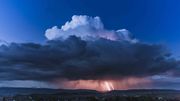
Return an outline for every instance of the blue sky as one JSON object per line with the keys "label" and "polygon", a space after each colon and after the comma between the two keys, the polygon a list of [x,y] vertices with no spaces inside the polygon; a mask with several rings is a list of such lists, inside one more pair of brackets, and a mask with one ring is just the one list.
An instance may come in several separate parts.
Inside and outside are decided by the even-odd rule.
{"label": "blue sky", "polygon": [[[99,16],[99,17],[103,23],[105,28],[102,30],[109,31],[114,30],[112,34],[116,33],[116,30],[121,29],[126,29],[132,33],[140,42],[151,43],[159,43],[167,46],[170,51],[174,54],[172,55],[179,58],[180,54],[180,27],[180,1],[178,0],[0,0],[0,40],[4,40],[8,42],[23,43],[31,42],[34,43],[44,43],[47,39],[45,36],[45,32],[48,28],[52,28],[54,26],[58,26],[59,28],[63,25],[68,21],[71,21],[71,17],[74,15],[88,15],[83,17],[88,21],[97,19],[94,16]],[[39,62],[38,59],[35,63],[33,58],[37,58],[35,55],[29,58],[33,60],[27,60],[22,57],[24,54],[28,56],[29,53],[25,54],[26,52],[18,57],[11,54],[11,52],[2,51],[13,56],[9,58],[20,60],[23,58],[21,62],[33,62],[35,64]],[[28,44],[20,47],[22,48],[33,47],[39,47],[35,44],[30,45]],[[50,57],[45,57],[40,53],[40,58],[45,59],[49,59]],[[147,44],[146,44],[151,50],[155,49]],[[12,51],[16,53],[18,51],[13,48]],[[88,25],[88,29],[95,26]],[[48,51],[42,49],[42,53]],[[27,72],[31,75],[31,70]],[[62,42],[60,43],[63,44],[67,45],[66,43]],[[179,82],[175,84],[179,86]],[[114,49],[119,49],[114,46]],[[65,31],[59,33],[66,33]],[[54,46],[51,42],[50,45]],[[74,41],[76,39],[70,39]],[[34,50],[38,52],[40,50]],[[161,55],[161,53],[155,55]],[[3,58],[7,58],[5,55]],[[38,64],[42,65],[41,62]],[[16,48],[16,46],[11,45]],[[53,59],[56,57],[51,57]],[[55,62],[53,60],[52,64]],[[175,79],[170,79],[173,81]],[[41,76],[44,77],[44,74]],[[151,73],[148,74],[151,75]]]}
{"label": "blue sky", "polygon": [[113,30],[124,28],[128,29],[130,31],[139,39],[147,42],[167,44],[175,54],[180,54],[178,51],[180,50],[179,47],[180,27],[179,29],[180,23],[180,0],[137,0],[139,1],[133,0],[108,0],[104,1],[100,0],[91,0],[87,1],[79,0],[33,0],[26,1],[22,0],[0,0],[0,39],[5,40],[12,42],[12,41],[19,42],[42,42],[45,40],[44,33],[46,29],[51,27],[55,25],[62,26],[66,21],[70,20],[72,15],[80,15],[99,16],[102,20],[104,24],[107,29],[115,29]]}

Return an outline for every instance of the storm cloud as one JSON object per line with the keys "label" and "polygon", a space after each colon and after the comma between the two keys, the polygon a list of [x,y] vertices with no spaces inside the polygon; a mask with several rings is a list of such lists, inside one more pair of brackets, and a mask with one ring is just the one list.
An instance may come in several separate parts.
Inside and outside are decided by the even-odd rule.
{"label": "storm cloud", "polygon": [[72,20],[65,23],[66,24],[60,27],[62,28],[57,28],[59,27],[55,26],[51,28],[46,30],[45,37],[46,35],[47,39],[52,40],[65,39],[69,37],[70,36],[74,35],[81,38],[81,39],[86,40],[90,40],[102,38],[110,40],[123,41],[128,41],[134,43],[138,41],[138,40],[134,38],[132,34],[127,30],[125,29],[113,30],[109,30],[105,29],[103,24],[100,18],[98,17],[91,17],[84,15],[74,15],[73,17],[72,15]]}
{"label": "storm cloud", "polygon": [[151,44],[142,42],[133,37],[131,33],[127,30],[123,29],[117,31],[109,30],[105,29],[99,17],[77,16],[73,16],[72,21],[68,22],[59,29],[58,27],[54,27],[46,31],[46,35],[47,39],[46,43],[42,44],[32,43],[18,43],[0,44],[0,80],[34,80],[49,81],[58,79],[79,80],[98,80],[107,79],[111,80],[124,78],[129,77],[147,77],[155,75],[168,75],[168,73],[178,69],[179,64],[177,60],[171,57],[171,55],[167,49],[163,45],[157,44]]}

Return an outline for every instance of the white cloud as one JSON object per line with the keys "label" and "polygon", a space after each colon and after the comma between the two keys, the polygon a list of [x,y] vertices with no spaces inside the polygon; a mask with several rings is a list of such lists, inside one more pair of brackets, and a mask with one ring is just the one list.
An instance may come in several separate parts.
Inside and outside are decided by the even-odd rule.
{"label": "white cloud", "polygon": [[7,46],[8,46],[8,42],[4,41],[5,40],[0,40],[0,46],[4,45]]}
{"label": "white cloud", "polygon": [[80,15],[80,16],[75,15],[71,18],[73,19],[69,22],[66,22],[65,25],[64,25],[60,28],[64,31],[71,30],[69,29],[74,29],[78,27],[84,27],[82,26],[86,27],[85,26],[90,28],[99,29],[103,29],[103,25],[99,17],[96,17],[92,18],[94,17],[84,16]]}
{"label": "white cloud", "polygon": [[74,35],[78,37],[80,37],[84,40],[90,39],[103,38],[110,40],[118,41],[122,41],[137,42],[137,40],[133,38],[131,34],[128,30],[124,29],[116,30],[118,31],[110,30],[105,29],[103,24],[100,18],[98,17],[92,17],[84,15],[74,15],[73,17],[72,15],[72,20],[67,22],[60,28],[59,28],[56,26],[55,26],[51,28],[46,30],[45,36],[46,36],[48,40],[65,39],[72,35]]}

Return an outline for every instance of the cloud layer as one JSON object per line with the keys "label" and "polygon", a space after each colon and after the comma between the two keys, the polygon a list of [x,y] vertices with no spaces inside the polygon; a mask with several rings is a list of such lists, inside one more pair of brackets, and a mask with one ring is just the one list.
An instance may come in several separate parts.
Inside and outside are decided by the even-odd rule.
{"label": "cloud layer", "polygon": [[133,38],[133,37],[129,31],[125,29],[121,29],[116,31],[112,30],[108,30],[104,28],[104,26],[99,17],[91,17],[84,15],[79,15],[81,16],[74,15],[72,18],[72,20],[65,23],[60,29],[56,26],[55,26],[51,28],[46,30],[45,36],[50,40],[62,39],[66,39],[70,36],[74,35],[81,38],[81,39],[86,40],[90,39],[89,40],[102,38],[110,40],[122,41],[137,42],[137,40]]}
{"label": "cloud layer", "polygon": [[128,30],[123,29],[115,31],[105,29],[99,17],[79,16],[75,15],[70,22],[66,22],[60,29],[56,26],[52,28],[47,30],[45,34],[48,40],[45,44],[25,43],[14,43],[4,44],[0,45],[0,80],[24,80],[47,81],[52,81],[61,79],[72,80],[118,80],[126,78],[139,78],[148,77],[156,75],[167,75],[169,74],[178,75],[179,68],[179,64],[177,60],[173,59],[170,54],[164,46],[156,44],[149,44],[138,41],[131,34]]}

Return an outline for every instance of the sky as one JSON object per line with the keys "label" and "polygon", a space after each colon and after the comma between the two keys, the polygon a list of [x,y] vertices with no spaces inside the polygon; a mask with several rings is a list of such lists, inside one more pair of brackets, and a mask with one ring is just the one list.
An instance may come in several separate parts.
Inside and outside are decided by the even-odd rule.
{"label": "sky", "polygon": [[21,0],[15,1],[17,0],[1,0],[0,7],[1,7],[0,12],[0,35],[2,40],[21,42],[42,42],[46,40],[44,36],[44,31],[48,28],[55,25],[60,26],[70,19],[74,15],[80,15],[99,16],[102,20],[104,24],[107,29],[114,29],[125,28],[129,30],[137,37],[141,40],[154,43],[158,42],[167,44],[171,47],[173,52],[179,56],[179,50],[178,45],[180,34],[179,35],[180,30],[178,27],[180,24],[180,15],[179,6],[180,2],[177,0],[148,0],[146,1],[142,0],[138,1],[134,0],[106,0],[108,1],[96,0],[86,1],[78,0],[72,1],[74,0],[31,0],[27,1]]}
{"label": "sky", "polygon": [[[123,89],[137,87],[140,84],[135,82],[136,79],[142,82],[142,84],[151,82],[152,84],[144,88],[165,88],[180,89],[178,86],[180,82],[176,82],[179,77],[179,62],[180,50],[179,46],[180,28],[180,1],[178,0],[90,0],[88,1],[78,0],[10,0],[0,0],[0,39],[3,43],[7,42],[5,46],[1,45],[0,54],[0,67],[2,71],[1,82],[0,86],[4,86],[9,82],[9,87],[13,81],[17,86],[21,86],[24,83],[30,82],[28,87],[34,86],[40,87],[37,85],[41,82],[42,87],[52,87],[51,83],[57,87],[57,82],[62,85],[67,82],[70,82],[68,87],[62,87],[66,88],[70,88],[74,87],[74,83],[78,84],[77,87],[82,86],[86,88],[85,82],[89,82],[93,84],[92,89],[98,88],[94,82],[100,83],[107,79],[111,81],[117,89]],[[70,72],[74,75],[79,74],[77,77],[65,74]],[[115,84],[116,81],[120,82],[121,81],[126,82],[123,84]],[[90,64],[95,60],[100,62],[93,65]],[[129,55],[131,57],[126,59],[123,54]],[[131,82],[128,87],[126,87],[128,80]],[[115,76],[118,80],[112,80]],[[122,67],[127,66],[127,70]],[[38,75],[37,77],[31,74]],[[170,83],[174,86],[169,86]],[[147,60],[143,60],[144,57]],[[156,58],[158,60],[152,60]],[[90,76],[94,74],[96,76]],[[10,78],[7,76],[13,76]],[[74,70],[75,67],[77,71]]]}

